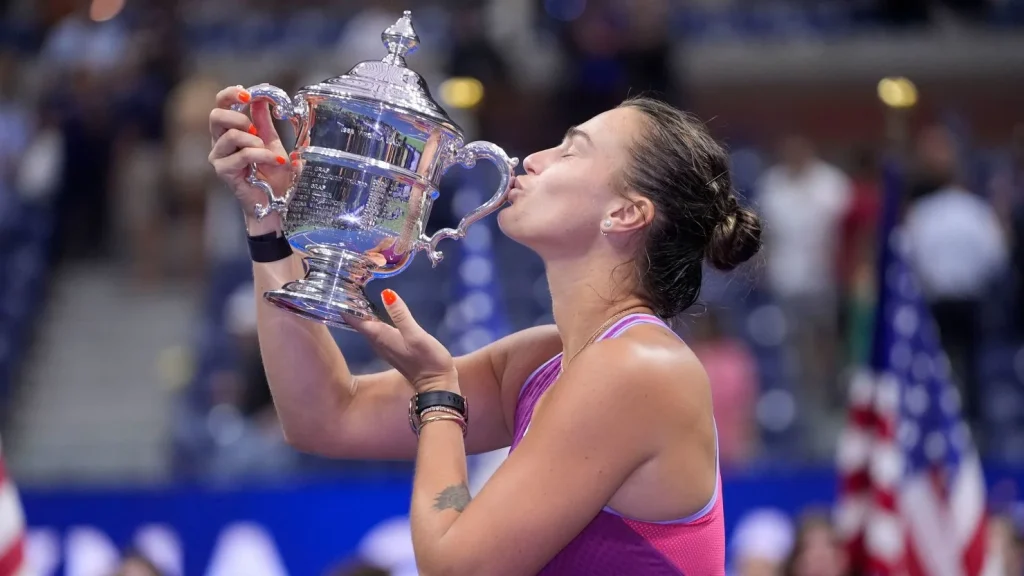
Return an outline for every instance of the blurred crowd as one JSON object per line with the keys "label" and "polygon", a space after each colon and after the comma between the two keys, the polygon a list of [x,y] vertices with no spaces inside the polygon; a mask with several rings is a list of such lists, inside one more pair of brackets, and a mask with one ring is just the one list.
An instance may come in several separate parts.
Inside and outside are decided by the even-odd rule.
{"label": "blurred crowd", "polygon": [[[7,37],[0,55],[0,221],[15,226],[21,205],[48,205],[53,218],[49,263],[115,260],[126,264],[140,289],[173,280],[203,287],[207,294],[195,373],[184,395],[179,439],[185,469],[247,472],[250,465],[291,470],[297,458],[280,445],[259,359],[243,232],[236,204],[207,167],[207,118],[214,93],[224,85],[272,81],[292,92],[306,84],[342,73],[356,62],[382,56],[379,34],[404,7],[392,0],[358,4],[307,1],[292,5],[258,1],[121,3],[112,0],[7,2]],[[724,462],[739,466],[780,456],[829,458],[843,411],[848,370],[866,360],[874,284],[876,228],[881,208],[881,155],[877,146],[831,150],[828,159],[800,134],[734,150],[736,180],[767,222],[765,259],[754,269],[727,283],[708,273],[703,307],[683,324],[714,382]],[[679,46],[679,8],[666,0],[631,0],[627,2],[534,2],[533,19],[520,24],[534,56],[527,65],[512,58],[518,47],[496,43],[494,27],[513,26],[486,3],[450,2],[421,7],[416,22],[426,47],[410,63],[434,88],[447,77],[473,77],[483,83],[485,98],[472,108],[449,108],[471,137],[489,139],[519,156],[559,140],[562,130],[616,104],[629,93],[652,92],[684,108],[689,98],[671,59]],[[935,125],[916,136],[907,166],[906,225],[918,249],[913,255],[963,394],[967,417],[977,425],[987,417],[978,380],[989,328],[1002,331],[1001,341],[1018,341],[1023,323],[1011,271],[1021,259],[1020,177],[1022,135],[1006,142],[1004,160],[979,162],[951,127]],[[513,329],[548,320],[541,268],[512,245],[495,250]],[[853,3],[849,20],[904,25],[948,17],[983,19],[1013,3],[909,2]],[[311,48],[289,46],[288,29],[276,36],[259,25],[280,16],[294,31],[323,11],[342,24],[334,38],[321,38],[317,58],[296,59]],[[430,226],[450,226],[458,216],[451,194],[441,194]],[[685,16],[742,10],[745,2],[696,2]],[[444,336],[444,295],[433,313],[427,303],[422,317]],[[251,57],[218,43],[231,29],[240,44],[263,47]],[[773,9],[817,13],[833,3],[775,3]],[[351,342],[350,359],[364,369],[376,366],[365,347]],[[524,268],[502,269],[501,260],[528,261]],[[429,281],[449,285],[440,270]],[[251,451],[238,447],[252,437]]]}
{"label": "blurred crowd", "polygon": [[[230,0],[120,2],[115,0],[26,2],[0,1],[0,72],[0,238],[14,238],[30,212],[44,206],[50,216],[47,265],[117,260],[130,270],[139,291],[174,280],[198,287],[205,293],[191,374],[182,391],[175,437],[180,473],[222,480],[263,474],[283,475],[327,464],[293,453],[280,438],[259,356],[249,267],[238,206],[209,170],[207,118],[215,94],[222,86],[270,81],[289,91],[344,72],[357,62],[383,56],[379,35],[406,6],[393,0],[367,2]],[[849,371],[867,360],[876,273],[877,229],[887,182],[882,148],[869,146],[822,152],[800,134],[779,137],[734,150],[735,181],[766,221],[764,260],[729,281],[708,271],[702,306],[686,318],[681,329],[711,375],[723,466],[744,467],[786,459],[830,459],[843,417]],[[485,98],[474,107],[450,110],[472,139],[492,140],[517,156],[559,141],[563,130],[619,103],[627,94],[652,91],[680,107],[688,106],[688,89],[672,66],[680,41],[695,38],[693,22],[760,10],[829,23],[842,11],[849,26],[920,26],[1021,17],[1020,1],[771,2],[701,0],[683,10],[668,0],[591,1],[537,0],[523,22],[486,3],[452,0],[414,8],[424,48],[409,61],[434,89],[447,77],[473,77],[483,83]],[[1024,460],[1024,442],[995,443],[993,436],[1021,439],[1016,414],[1006,414],[1007,390],[993,387],[992,380],[1014,382],[1024,370],[1024,285],[1016,275],[1024,268],[1024,129],[1019,127],[998,150],[973,150],[953,124],[936,124],[913,136],[901,182],[906,233],[913,241],[912,262],[925,289],[969,418],[985,448],[998,457]],[[741,574],[843,574],[805,566],[842,565],[827,522],[814,515],[794,530],[789,520],[767,512],[744,530],[769,537],[738,536],[735,544],[776,568]],[[551,320],[541,266],[533,256],[497,237],[494,248],[511,330]],[[446,321],[454,275],[419,262],[395,281],[434,283],[440,288],[412,302],[417,317],[444,340],[455,338]],[[340,333],[347,355],[359,371],[380,367],[363,343]],[[429,227],[451,226],[461,212],[453,194],[442,193]],[[0,285],[21,271],[11,258]]]}

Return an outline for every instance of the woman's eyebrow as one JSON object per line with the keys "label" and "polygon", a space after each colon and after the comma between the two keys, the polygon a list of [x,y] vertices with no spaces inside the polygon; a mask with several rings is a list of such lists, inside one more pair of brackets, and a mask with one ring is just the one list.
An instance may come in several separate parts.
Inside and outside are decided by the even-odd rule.
{"label": "woman's eyebrow", "polygon": [[589,146],[593,147],[593,142],[590,136],[584,131],[576,126],[571,126],[566,132],[564,138],[565,142],[574,138],[578,138],[584,140]]}

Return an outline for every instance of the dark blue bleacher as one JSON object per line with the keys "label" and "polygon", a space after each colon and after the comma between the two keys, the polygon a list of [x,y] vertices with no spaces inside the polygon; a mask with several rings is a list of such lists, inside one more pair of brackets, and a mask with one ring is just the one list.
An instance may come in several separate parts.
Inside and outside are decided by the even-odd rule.
{"label": "dark blue bleacher", "polygon": [[[844,0],[826,0],[810,3],[775,0],[752,3],[728,3],[718,6],[679,6],[672,18],[674,36],[691,43],[744,39],[751,40],[767,40],[800,38],[835,39],[859,32],[876,30],[881,24],[870,18],[864,18],[855,3]],[[261,16],[249,12],[247,19],[241,22],[192,22],[187,25],[186,36],[189,45],[202,52],[235,52],[241,50],[262,50],[272,46],[278,52],[295,53],[315,48],[328,49],[337,45],[344,28],[345,18],[310,11],[297,11],[285,15]],[[1024,25],[1024,0],[1011,0],[992,6],[987,21],[994,28],[1010,28]],[[417,28],[423,41],[440,50],[449,36],[443,31],[447,23],[433,11],[421,10],[417,17]]]}
{"label": "dark blue bleacher", "polygon": [[0,212],[0,406],[7,405],[6,398],[12,391],[16,373],[27,351],[33,325],[43,304],[49,261],[48,245],[52,234],[53,219],[49,206],[44,204],[25,203],[16,198],[5,199]]}

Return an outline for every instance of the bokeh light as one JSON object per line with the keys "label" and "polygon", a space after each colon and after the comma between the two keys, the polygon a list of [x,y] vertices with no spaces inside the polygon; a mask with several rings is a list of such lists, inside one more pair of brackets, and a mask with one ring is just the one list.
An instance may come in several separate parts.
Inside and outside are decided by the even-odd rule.
{"label": "bokeh light", "polygon": [[467,77],[456,77],[443,81],[440,86],[440,95],[444,104],[453,108],[462,109],[470,109],[476,107],[482,100],[484,96],[484,87],[481,81],[475,78]]}
{"label": "bokeh light", "polygon": [[879,99],[887,106],[891,108],[902,109],[906,109],[914,107],[917,103],[918,99],[918,92],[916,86],[908,79],[904,77],[888,77],[882,79],[878,84],[877,91]]}

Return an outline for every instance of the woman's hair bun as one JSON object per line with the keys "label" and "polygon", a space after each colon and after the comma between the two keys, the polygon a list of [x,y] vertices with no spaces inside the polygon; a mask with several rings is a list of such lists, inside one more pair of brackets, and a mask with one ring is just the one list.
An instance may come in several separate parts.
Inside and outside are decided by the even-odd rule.
{"label": "woman's hair bun", "polygon": [[729,199],[731,206],[724,216],[713,229],[705,255],[707,260],[717,269],[725,271],[731,270],[753,257],[760,249],[762,244],[761,239],[762,228],[759,216],[751,210],[739,206],[734,197]]}

